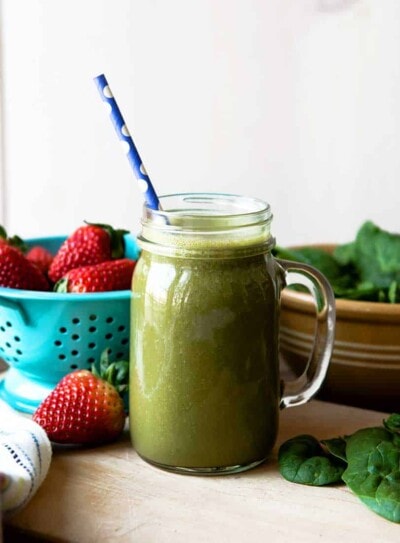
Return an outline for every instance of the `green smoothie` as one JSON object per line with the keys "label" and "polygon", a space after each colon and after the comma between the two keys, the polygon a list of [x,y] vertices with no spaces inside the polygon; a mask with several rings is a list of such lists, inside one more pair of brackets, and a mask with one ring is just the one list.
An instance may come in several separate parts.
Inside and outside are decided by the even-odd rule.
{"label": "green smoothie", "polygon": [[[130,424],[132,443],[141,457],[154,465],[178,472],[201,474],[235,473],[252,467],[266,459],[277,438],[279,409],[304,404],[319,390],[327,371],[333,346],[335,323],[334,295],[326,278],[316,270],[303,264],[275,260],[270,253],[274,243],[270,230],[272,213],[269,205],[261,200],[234,195],[211,193],[184,193],[161,196],[159,208],[144,205],[138,242],[142,251],[134,272],[132,287],[130,375]],[[292,382],[280,382],[278,355],[280,293],[286,284],[300,284],[309,289],[317,309],[315,344],[302,377]]]}
{"label": "green smoothie", "polygon": [[278,301],[280,288],[275,262],[268,252],[248,256],[235,253],[233,241],[231,253],[220,258],[214,254],[208,259],[207,241],[203,241],[203,255],[197,258],[157,254],[144,249],[136,266],[132,285],[130,423],[133,444],[139,455],[150,462],[163,467],[213,469],[249,466],[264,461],[276,439],[280,396],[278,358]]}

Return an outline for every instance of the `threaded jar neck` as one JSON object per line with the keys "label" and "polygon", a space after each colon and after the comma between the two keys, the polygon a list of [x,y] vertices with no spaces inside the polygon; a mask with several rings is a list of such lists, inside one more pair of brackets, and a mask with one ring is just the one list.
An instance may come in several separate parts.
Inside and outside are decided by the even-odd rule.
{"label": "threaded jar neck", "polygon": [[209,193],[185,193],[160,196],[161,209],[157,210],[151,209],[145,205],[141,222],[142,230],[138,238],[138,242],[142,249],[159,254],[189,258],[222,258],[236,256],[260,254],[270,251],[274,244],[270,230],[272,215],[269,204],[258,199],[229,194]]}

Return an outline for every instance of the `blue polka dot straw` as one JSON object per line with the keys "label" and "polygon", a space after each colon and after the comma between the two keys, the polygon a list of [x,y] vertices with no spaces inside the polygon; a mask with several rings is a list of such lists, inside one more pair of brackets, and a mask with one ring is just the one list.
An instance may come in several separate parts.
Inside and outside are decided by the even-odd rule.
{"label": "blue polka dot straw", "polygon": [[105,76],[102,74],[94,78],[101,97],[110,107],[110,116],[118,136],[121,141],[128,158],[139,184],[139,187],[144,195],[148,206],[152,209],[160,209],[160,205],[159,200],[134,143],[118,106],[109,86]]}

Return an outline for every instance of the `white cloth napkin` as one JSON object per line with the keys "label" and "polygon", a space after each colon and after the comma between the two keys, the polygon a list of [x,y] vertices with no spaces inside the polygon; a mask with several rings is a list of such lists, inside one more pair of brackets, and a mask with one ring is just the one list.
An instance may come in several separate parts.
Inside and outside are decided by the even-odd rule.
{"label": "white cloth napkin", "polygon": [[0,400],[0,502],[3,513],[9,515],[18,511],[30,500],[46,477],[51,461],[52,451],[50,441],[42,428],[28,417],[21,414],[10,408],[4,401]]}

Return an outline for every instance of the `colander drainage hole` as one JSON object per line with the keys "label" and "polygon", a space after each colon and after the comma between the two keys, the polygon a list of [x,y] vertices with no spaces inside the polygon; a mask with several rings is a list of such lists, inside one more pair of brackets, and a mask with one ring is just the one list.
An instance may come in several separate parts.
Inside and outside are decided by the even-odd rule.
{"label": "colander drainage hole", "polygon": [[78,318],[73,318],[72,321],[73,324],[78,324],[80,323],[80,319]]}
{"label": "colander drainage hole", "polygon": [[95,326],[91,326],[90,328],[89,326],[89,332],[93,333],[97,331],[97,328]]}
{"label": "colander drainage hole", "polygon": [[121,325],[118,327],[118,331],[122,332],[123,331],[127,328],[123,325]]}
{"label": "colander drainage hole", "polygon": [[121,340],[121,344],[124,345],[128,344],[129,340],[128,338],[124,338]]}
{"label": "colander drainage hole", "polygon": [[114,336],[113,335],[112,333],[108,333],[105,335],[105,339],[110,339]]}
{"label": "colander drainage hole", "polygon": [[88,344],[88,346],[90,349],[94,349],[96,347],[96,343],[92,342]]}
{"label": "colander drainage hole", "polygon": [[113,317],[109,317],[106,319],[106,323],[110,323],[109,324],[113,322],[114,322],[114,318]]}
{"label": "colander drainage hole", "polygon": [[93,321],[97,320],[97,316],[93,314],[89,316],[89,320]]}
{"label": "colander drainage hole", "polygon": [[6,342],[6,346],[9,348],[11,348],[11,344],[8,342]]}
{"label": "colander drainage hole", "polygon": [[95,359],[93,357],[89,357],[87,360],[88,363],[91,364],[95,362]]}
{"label": "colander drainage hole", "polygon": [[0,329],[2,332],[5,332],[5,330],[4,326],[1,326]]}
{"label": "colander drainage hole", "polygon": [[14,340],[17,342],[20,342],[21,341],[19,337],[18,336],[14,336]]}
{"label": "colander drainage hole", "polygon": [[54,343],[54,345],[58,347],[62,346],[62,342],[59,340],[55,340]]}
{"label": "colander drainage hole", "polygon": [[76,364],[71,364],[70,367],[70,369],[74,370],[78,368],[78,365]]}
{"label": "colander drainage hole", "polygon": [[67,333],[67,329],[64,327],[60,327],[59,330],[59,332],[63,334]]}
{"label": "colander drainage hole", "polygon": [[72,350],[71,353],[71,355],[76,356],[80,353],[76,350]]}
{"label": "colander drainage hole", "polygon": [[57,357],[61,360],[65,360],[66,358],[67,357],[63,354],[61,354]]}
{"label": "colander drainage hole", "polygon": [[72,340],[76,341],[80,339],[80,336],[78,334],[74,334],[71,336]]}
{"label": "colander drainage hole", "polygon": [[22,355],[23,354],[21,350],[20,349],[16,349],[16,353],[19,355]]}
{"label": "colander drainage hole", "polygon": [[12,327],[12,323],[9,321],[7,321],[6,324],[7,327]]}

